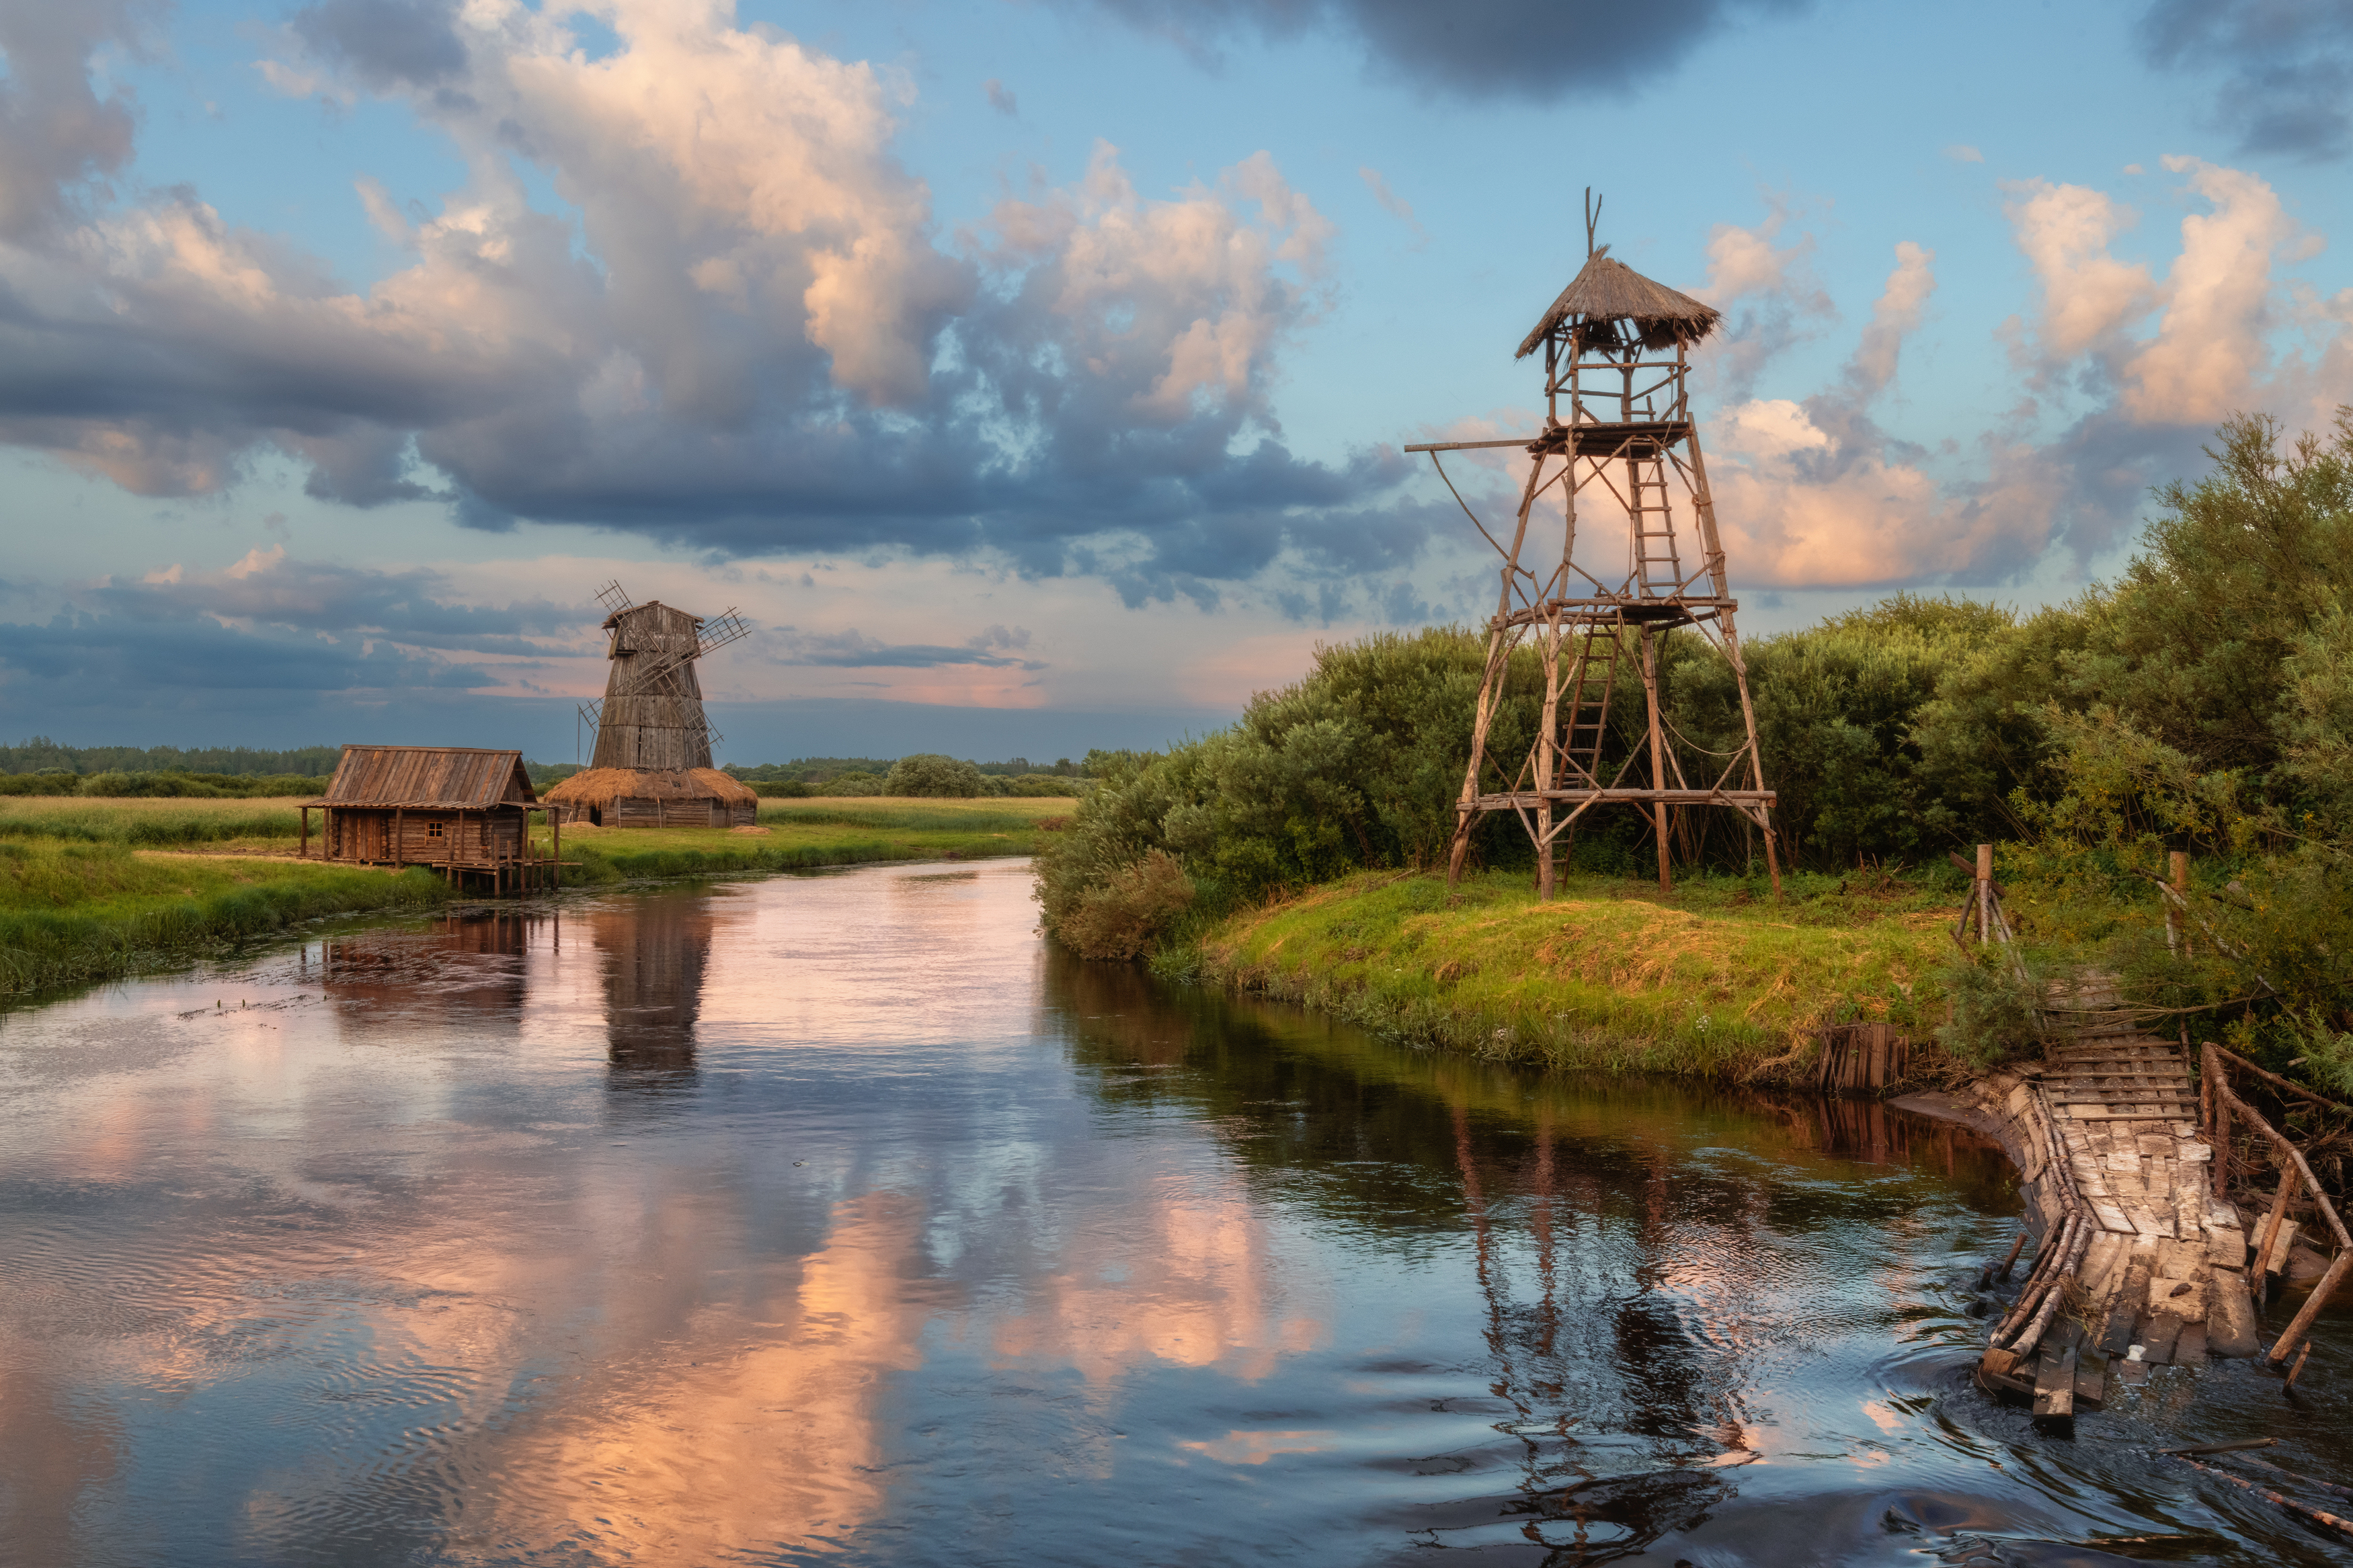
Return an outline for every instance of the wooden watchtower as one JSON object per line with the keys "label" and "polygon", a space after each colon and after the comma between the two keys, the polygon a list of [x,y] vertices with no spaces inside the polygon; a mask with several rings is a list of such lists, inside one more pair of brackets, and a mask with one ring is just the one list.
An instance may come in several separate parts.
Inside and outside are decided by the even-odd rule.
{"label": "wooden watchtower", "polygon": [[[1477,524],[1503,557],[1501,592],[1490,635],[1450,863],[1450,882],[1459,876],[1480,815],[1513,811],[1536,846],[1538,896],[1552,896],[1556,842],[1596,805],[1627,804],[1642,810],[1656,838],[1660,888],[1671,889],[1672,814],[1683,807],[1728,806],[1757,826],[1777,894],[1780,884],[1771,810],[1728,580],[1689,396],[1690,352],[1720,323],[1718,310],[1646,278],[1592,247],[1588,217],[1588,260],[1520,344],[1516,357],[1544,353],[1546,423],[1535,438],[1413,445],[1443,471],[1440,452],[1522,446],[1532,460],[1508,545]],[[1746,739],[1727,754],[1671,745],[1661,700],[1659,649],[1665,632],[1689,626],[1726,658],[1737,684]],[[1526,756],[1493,755],[1489,733],[1514,651],[1534,637],[1546,679],[1541,721]],[[1630,661],[1640,684],[1647,723],[1631,746],[1615,744],[1610,719]],[[1548,531],[1554,521],[1563,526],[1556,556]]]}

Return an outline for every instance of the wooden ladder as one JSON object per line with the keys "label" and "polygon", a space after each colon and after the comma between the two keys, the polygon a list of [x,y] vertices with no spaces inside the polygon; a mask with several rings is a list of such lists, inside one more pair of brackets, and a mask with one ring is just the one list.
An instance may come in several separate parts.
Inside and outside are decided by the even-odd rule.
{"label": "wooden ladder", "polygon": [[1609,712],[1620,651],[1620,617],[1585,623],[1577,653],[1564,695],[1568,699],[1569,714],[1560,755],[1573,772],[1582,774],[1589,786],[1601,787],[1599,773],[1600,754],[1608,734]]}
{"label": "wooden ladder", "polygon": [[1683,579],[1670,504],[1665,461],[1661,458],[1628,458],[1630,508],[1636,540],[1636,574],[1639,592],[1645,598],[1670,597],[1681,590]]}

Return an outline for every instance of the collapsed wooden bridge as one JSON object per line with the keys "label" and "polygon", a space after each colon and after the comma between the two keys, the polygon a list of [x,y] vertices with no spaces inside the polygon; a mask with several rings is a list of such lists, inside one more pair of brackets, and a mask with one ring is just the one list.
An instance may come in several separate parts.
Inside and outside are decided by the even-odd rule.
{"label": "collapsed wooden bridge", "polygon": [[[1978,1373],[1986,1388],[2031,1398],[2038,1420],[2065,1430],[2079,1409],[2099,1409],[2114,1383],[2139,1383],[2153,1365],[2197,1365],[2210,1357],[2260,1357],[2294,1381],[2320,1310],[2353,1259],[2353,1238],[2293,1144],[2231,1087],[2232,1073],[2262,1071],[2214,1045],[2204,1047],[2198,1078],[2182,1046],[2126,1026],[2084,1029],[2051,1046],[2046,1060],[1992,1077],[1978,1089],[1984,1110],[2004,1125],[2041,1223],[2042,1241],[2020,1296],[1993,1329]],[[2258,1305],[2286,1280],[2299,1230],[2286,1211],[2299,1192],[2326,1226],[2337,1255],[2289,1324],[2272,1337],[2259,1324]],[[2273,1149],[2283,1174],[2268,1211],[2244,1211],[2228,1196],[2227,1153],[2234,1121]]]}
{"label": "collapsed wooden bridge", "polygon": [[[1942,1097],[1915,1097],[1915,1109],[1967,1111],[2002,1142],[2018,1165],[2042,1239],[2021,1290],[1989,1334],[1977,1373],[1985,1388],[2031,1398],[2039,1422],[2069,1431],[2078,1409],[2099,1409],[2115,1383],[2140,1383],[2156,1365],[2196,1365],[2210,1357],[2260,1357],[2294,1384],[2319,1311],[2353,1261],[2353,1237],[2295,1144],[2234,1089],[2233,1079],[2263,1080],[2268,1091],[2343,1113],[2353,1111],[2208,1043],[2192,1064],[2187,1030],[2175,1041],[2147,1032],[2149,1017],[2126,1005],[2111,980],[2089,979],[2048,1000],[2044,1058],[2000,1069],[1974,1086],[1974,1107]],[[2291,1205],[2311,1217],[2337,1254],[2285,1329],[2267,1335],[2258,1309],[2290,1276],[2301,1229]],[[1981,941],[2010,946],[1988,852],[1981,848],[1964,931],[1974,920]],[[2260,1161],[2279,1174],[2268,1205],[2246,1201],[2238,1168]],[[2007,1281],[2025,1235],[1988,1283]],[[2233,1152],[2242,1134],[2249,1147],[2243,1163]]]}

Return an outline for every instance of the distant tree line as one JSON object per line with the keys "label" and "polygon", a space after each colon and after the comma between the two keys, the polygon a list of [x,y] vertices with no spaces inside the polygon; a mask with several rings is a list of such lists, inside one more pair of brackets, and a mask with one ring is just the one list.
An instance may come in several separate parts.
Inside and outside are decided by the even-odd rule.
{"label": "distant tree line", "polygon": [[0,746],[0,774],[54,773],[84,775],[104,773],[240,776],[294,775],[310,777],[330,775],[342,753],[339,746],[314,746],[279,751],[237,747],[186,749],[175,747],[71,747],[37,736],[14,746]]}

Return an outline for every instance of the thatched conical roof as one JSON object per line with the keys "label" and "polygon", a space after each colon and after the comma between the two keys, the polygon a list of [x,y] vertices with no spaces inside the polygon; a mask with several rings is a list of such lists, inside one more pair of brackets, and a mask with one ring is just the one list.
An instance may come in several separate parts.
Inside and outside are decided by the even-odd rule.
{"label": "thatched conical roof", "polygon": [[1593,321],[1631,321],[1641,342],[1649,348],[1665,348],[1679,341],[1688,344],[1703,339],[1722,319],[1719,311],[1686,295],[1658,283],[1608,256],[1606,247],[1595,252],[1520,345],[1515,357],[1524,357],[1535,350],[1550,334],[1573,317]]}
{"label": "thatched conical roof", "polygon": [[643,770],[594,766],[565,779],[547,791],[543,799],[550,805],[577,805],[603,807],[618,798],[666,800],[720,799],[733,804],[756,802],[756,792],[727,773],[715,769]]}

